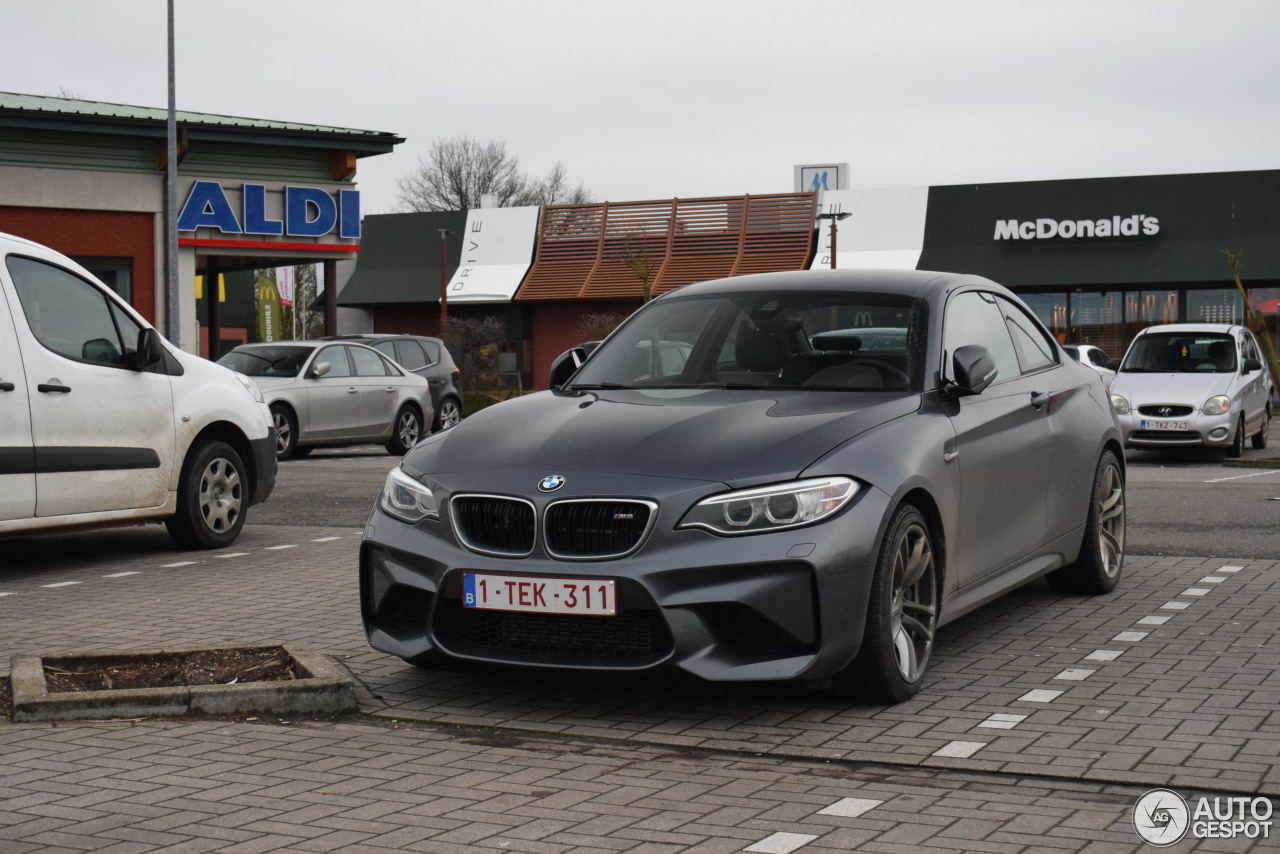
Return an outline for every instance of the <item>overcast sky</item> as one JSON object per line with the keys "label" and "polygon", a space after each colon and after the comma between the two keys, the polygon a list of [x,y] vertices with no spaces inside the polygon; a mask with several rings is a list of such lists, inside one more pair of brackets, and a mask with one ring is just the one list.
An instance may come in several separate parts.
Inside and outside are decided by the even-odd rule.
{"label": "overcast sky", "polygon": [[[177,0],[177,96],[179,109],[392,132],[407,139],[394,153],[360,160],[358,179],[365,214],[395,211],[397,178],[412,169],[434,139],[460,135],[503,140],[528,172],[543,174],[558,160],[601,201],[792,192],[795,164],[849,162],[855,188],[1280,168],[1280,5],[1274,0],[839,0],[709,2],[705,0],[537,0],[416,0]],[[156,107],[167,105],[165,0],[44,0],[5,3],[0,90],[51,95],[63,90],[88,99]]]}

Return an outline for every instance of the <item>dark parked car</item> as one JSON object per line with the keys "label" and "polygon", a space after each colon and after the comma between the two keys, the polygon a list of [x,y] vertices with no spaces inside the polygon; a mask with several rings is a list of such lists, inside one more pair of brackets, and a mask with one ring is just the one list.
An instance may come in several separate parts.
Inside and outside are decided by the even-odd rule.
{"label": "dark parked car", "polygon": [[[831,679],[844,692],[897,702],[920,689],[938,627],[1041,575],[1060,591],[1108,593],[1121,577],[1125,532],[1124,469],[1120,430],[1098,373],[1069,358],[1013,293],[985,279],[940,273],[817,271],[746,276],[685,287],[647,303],[591,354],[569,351],[552,366],[552,389],[485,409],[454,429],[421,441],[389,476],[367,526],[360,554],[361,611],[371,646],[418,664],[494,661],[538,667],[627,670],[676,667],[710,680]],[[689,345],[678,365],[653,357],[656,341]]]}
{"label": "dark parked car", "polygon": [[460,373],[452,357],[442,341],[434,337],[394,334],[368,333],[330,336],[330,339],[354,340],[373,347],[409,370],[427,379],[431,390],[431,398],[435,414],[431,427],[432,433],[459,424],[464,415],[464,396]]}

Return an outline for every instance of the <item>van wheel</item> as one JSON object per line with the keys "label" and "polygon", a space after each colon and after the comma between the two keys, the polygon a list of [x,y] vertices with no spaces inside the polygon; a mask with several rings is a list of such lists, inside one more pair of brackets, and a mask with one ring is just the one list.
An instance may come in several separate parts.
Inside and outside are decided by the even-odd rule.
{"label": "van wheel", "polygon": [[175,541],[187,548],[213,549],[229,546],[237,537],[244,525],[248,491],[241,458],[231,446],[221,441],[202,440],[194,442],[184,462],[179,482],[176,513],[166,521],[166,527]]}
{"label": "van wheel", "polygon": [[278,461],[284,461],[294,454],[297,445],[298,433],[298,421],[289,408],[281,404],[273,404],[270,408],[274,426],[276,430],[276,457]]}
{"label": "van wheel", "polygon": [[1096,470],[1084,535],[1079,554],[1074,562],[1048,574],[1046,579],[1052,589],[1059,593],[1092,594],[1105,594],[1114,589],[1120,577],[1124,556],[1126,522],[1124,477],[1116,456],[1109,450],[1102,454]]}
{"label": "van wheel", "polygon": [[1269,433],[1269,424],[1271,417],[1271,406],[1268,402],[1264,415],[1260,429],[1252,438],[1252,448],[1261,450],[1267,448]]}
{"label": "van wheel", "polygon": [[388,452],[394,455],[403,455],[417,443],[422,433],[422,418],[417,409],[406,404],[397,413],[391,438],[385,446]]}
{"label": "van wheel", "polygon": [[863,640],[858,656],[845,670],[833,675],[833,688],[843,696],[895,703],[915,695],[922,684],[933,646],[937,624],[940,579],[927,522],[917,508],[908,504],[899,508],[891,521],[877,561],[870,594]]}

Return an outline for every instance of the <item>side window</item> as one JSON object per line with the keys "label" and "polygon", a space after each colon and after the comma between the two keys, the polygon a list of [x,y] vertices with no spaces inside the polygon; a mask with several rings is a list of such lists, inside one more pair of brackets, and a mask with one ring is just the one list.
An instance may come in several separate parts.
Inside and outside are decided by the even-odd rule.
{"label": "side window", "polygon": [[401,365],[410,370],[420,369],[427,366],[428,362],[422,349],[417,342],[405,340],[395,341],[396,359]]}
{"label": "side window", "polygon": [[395,349],[395,341],[387,340],[371,345],[377,350],[389,358],[398,361]]}
{"label": "side window", "polygon": [[68,271],[54,265],[18,256],[10,256],[7,263],[30,330],[43,346],[61,355],[75,360],[101,364],[125,366],[127,354],[135,350],[140,326],[115,305],[95,286]]}
{"label": "side window", "polygon": [[951,358],[957,348],[969,345],[982,345],[989,351],[998,370],[997,383],[1020,375],[1018,360],[1004,317],[991,294],[976,292],[965,292],[951,299],[948,304],[944,330],[944,344],[946,363],[943,375],[951,376]]}
{"label": "side window", "polygon": [[1006,319],[1018,353],[1023,372],[1029,373],[1051,366],[1056,363],[1052,344],[1022,310],[1011,302],[999,297],[998,302]]}
{"label": "side window", "polygon": [[1108,361],[1106,354],[1100,350],[1090,350],[1089,353],[1090,362],[1095,365],[1106,369]]}
{"label": "side window", "polygon": [[323,349],[317,356],[313,365],[322,362],[329,362],[332,367],[325,377],[348,377],[352,375],[347,355],[347,348],[343,346],[331,346]]}
{"label": "side window", "polygon": [[429,341],[421,342],[426,354],[427,364],[431,365],[440,361],[440,345],[434,342]]}
{"label": "side window", "polygon": [[367,377],[372,376],[382,377],[387,375],[387,370],[384,362],[378,353],[362,347],[350,347],[349,351],[355,366],[355,371],[357,376]]}

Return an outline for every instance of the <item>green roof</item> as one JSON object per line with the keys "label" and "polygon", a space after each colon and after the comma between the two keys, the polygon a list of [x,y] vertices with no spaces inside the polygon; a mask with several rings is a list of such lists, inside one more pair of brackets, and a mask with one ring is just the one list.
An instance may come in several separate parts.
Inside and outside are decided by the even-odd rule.
{"label": "green roof", "polygon": [[[86,117],[141,121],[167,122],[168,108],[155,108],[67,98],[0,92],[0,109],[40,113],[68,117]],[[333,135],[383,137],[391,135],[383,132],[292,122],[260,119],[176,110],[176,121],[190,125],[195,124],[231,128],[335,134]]]}
{"label": "green roof", "polygon": [[440,298],[440,228],[450,229],[445,273],[451,276],[459,264],[466,221],[466,211],[369,215],[362,220],[361,250],[355,270],[337,297],[337,305],[347,307],[368,307],[380,305],[438,303]]}

